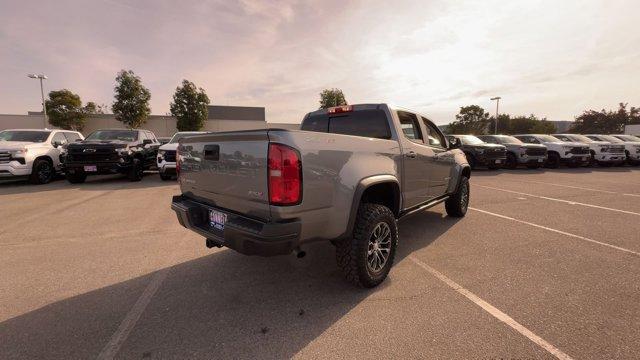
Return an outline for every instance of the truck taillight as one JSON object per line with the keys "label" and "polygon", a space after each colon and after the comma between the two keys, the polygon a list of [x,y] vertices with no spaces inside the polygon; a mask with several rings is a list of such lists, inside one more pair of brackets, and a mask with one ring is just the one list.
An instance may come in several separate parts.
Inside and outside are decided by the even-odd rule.
{"label": "truck taillight", "polygon": [[341,106],[337,106],[328,108],[327,111],[330,114],[340,113],[349,112],[353,111],[353,106],[351,105],[345,105]]}
{"label": "truck taillight", "polygon": [[298,151],[286,145],[274,143],[270,143],[268,151],[268,178],[269,200],[271,205],[293,205],[297,204],[301,201],[302,181],[302,173],[300,157]]}

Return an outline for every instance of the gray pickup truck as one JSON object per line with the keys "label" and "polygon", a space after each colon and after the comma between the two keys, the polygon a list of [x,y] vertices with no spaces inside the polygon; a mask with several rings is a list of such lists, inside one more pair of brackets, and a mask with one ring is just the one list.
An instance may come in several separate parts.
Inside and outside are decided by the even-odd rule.
{"label": "gray pickup truck", "polygon": [[268,129],[227,132],[196,136],[181,140],[178,150],[178,178],[182,194],[173,198],[172,205],[180,224],[204,236],[208,247],[228,247],[246,255],[268,256],[295,253],[304,257],[301,247],[313,241],[331,241],[336,247],[337,261],[349,282],[366,287],[374,287],[385,279],[393,263],[398,241],[397,219],[444,202],[448,215],[458,217],[466,215],[470,191],[469,185],[470,169],[464,154],[457,143],[449,144],[439,129],[425,117],[412,111],[383,104],[362,104],[337,107],[315,111],[306,115],[299,130]]}

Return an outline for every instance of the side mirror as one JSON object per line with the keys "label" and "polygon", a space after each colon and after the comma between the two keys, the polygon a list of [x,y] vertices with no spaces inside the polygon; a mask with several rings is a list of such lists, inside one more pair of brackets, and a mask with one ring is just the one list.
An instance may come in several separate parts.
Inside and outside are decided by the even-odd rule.
{"label": "side mirror", "polygon": [[457,138],[451,138],[449,139],[448,140],[448,148],[451,149],[457,149],[461,147],[461,144],[459,139]]}
{"label": "side mirror", "polygon": [[147,145],[149,145],[153,143],[153,141],[149,139],[144,139],[142,143],[142,144],[146,146]]}

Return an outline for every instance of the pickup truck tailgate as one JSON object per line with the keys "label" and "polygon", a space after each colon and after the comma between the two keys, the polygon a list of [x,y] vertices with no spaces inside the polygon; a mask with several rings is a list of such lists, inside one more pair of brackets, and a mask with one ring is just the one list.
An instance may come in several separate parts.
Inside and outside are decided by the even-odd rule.
{"label": "pickup truck tailgate", "polygon": [[258,219],[265,220],[270,220],[270,210],[268,198],[267,158],[269,144],[268,129],[202,135],[184,139],[180,143],[181,168],[180,173],[180,185],[184,195],[205,203]]}

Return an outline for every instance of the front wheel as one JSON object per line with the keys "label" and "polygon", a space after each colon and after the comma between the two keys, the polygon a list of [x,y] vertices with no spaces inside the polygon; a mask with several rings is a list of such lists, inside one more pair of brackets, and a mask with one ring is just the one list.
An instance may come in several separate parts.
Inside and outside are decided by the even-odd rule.
{"label": "front wheel", "polygon": [[395,217],[389,208],[378,204],[365,203],[360,205],[357,216],[352,239],[346,239],[338,242],[336,248],[336,256],[338,265],[342,270],[347,280],[355,285],[370,288],[377,286],[386,278],[393,264],[398,241],[398,231]]}
{"label": "front wheel", "polygon": [[49,161],[43,159],[39,159],[34,162],[31,175],[30,174],[29,181],[33,184],[46,184],[53,180],[55,174],[55,170],[53,166]]}
{"label": "front wheel", "polygon": [[454,217],[464,217],[467,213],[470,195],[470,188],[469,179],[464,176],[460,178],[460,183],[456,192],[445,201],[445,208],[448,215]]}
{"label": "front wheel", "polygon": [[552,168],[554,169],[559,167],[560,163],[560,157],[558,154],[554,153],[550,153],[548,156],[548,159],[546,165],[548,168]]}
{"label": "front wheel", "polygon": [[142,179],[144,170],[142,162],[140,159],[134,159],[131,168],[128,173],[127,176],[128,179],[133,182],[141,181]]}
{"label": "front wheel", "polygon": [[518,165],[517,160],[515,154],[509,152],[507,155],[505,164],[505,168],[508,169],[516,169],[517,165]]}

